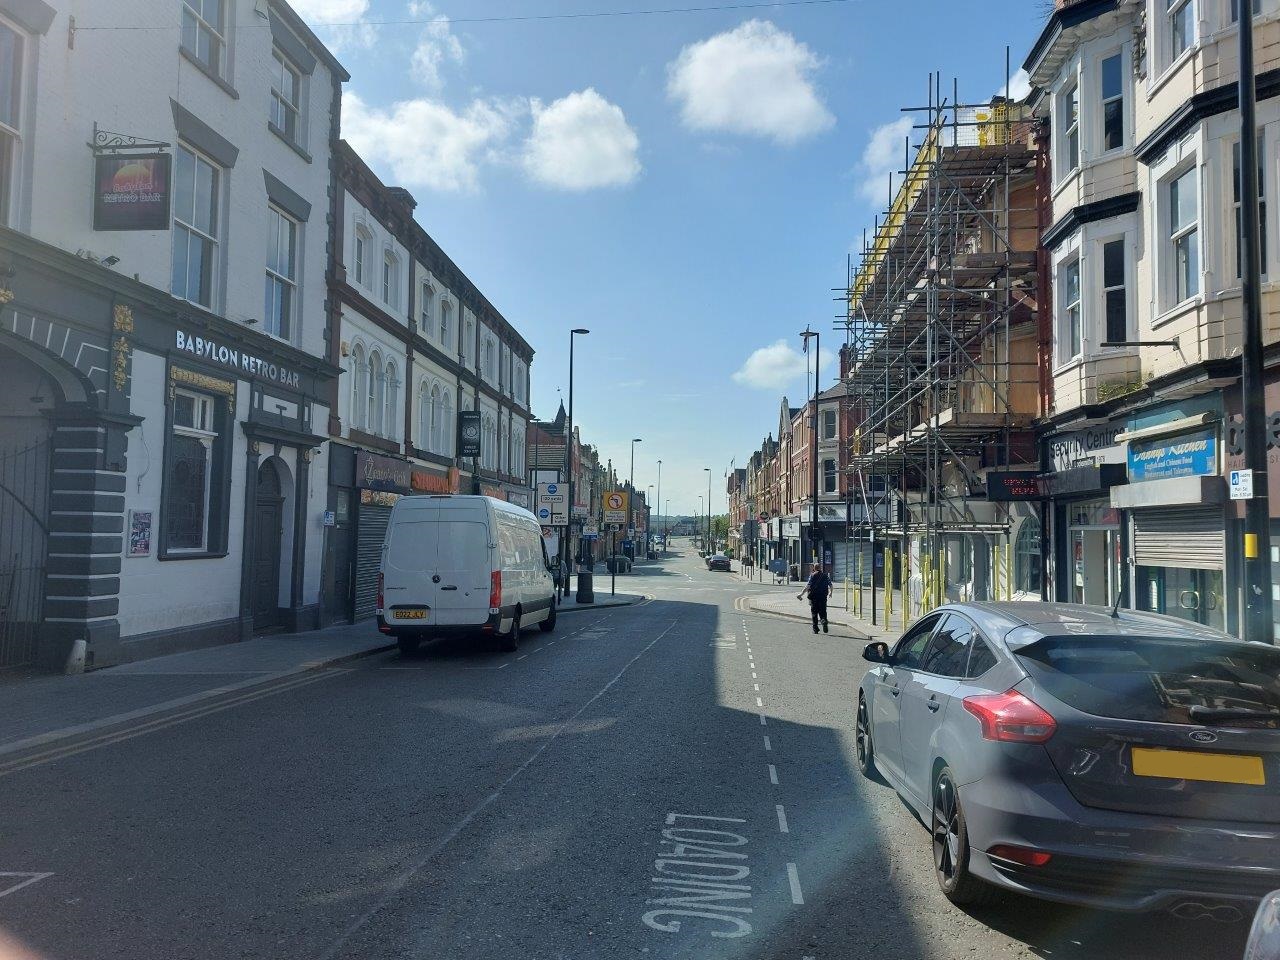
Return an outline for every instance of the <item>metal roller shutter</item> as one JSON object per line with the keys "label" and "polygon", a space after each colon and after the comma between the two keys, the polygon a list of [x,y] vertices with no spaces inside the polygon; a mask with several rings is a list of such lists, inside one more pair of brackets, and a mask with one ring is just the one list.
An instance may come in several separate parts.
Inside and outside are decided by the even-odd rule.
{"label": "metal roller shutter", "polygon": [[1143,510],[1134,512],[1134,559],[1137,565],[1198,568],[1203,569],[1223,569],[1225,561],[1224,521],[1220,511],[1212,508],[1183,508],[1160,510]]}
{"label": "metal roller shutter", "polygon": [[381,549],[391,513],[391,507],[362,504],[359,508],[357,538],[354,615],[356,620],[373,616],[376,610],[377,588],[377,575],[379,570]]}
{"label": "metal roller shutter", "polygon": [[[847,574],[850,582],[857,584],[860,572],[863,585],[869,586],[872,581],[872,543],[865,541],[835,541],[832,546],[833,565],[832,580],[842,584]],[[861,553],[861,568],[859,568],[859,557]]]}

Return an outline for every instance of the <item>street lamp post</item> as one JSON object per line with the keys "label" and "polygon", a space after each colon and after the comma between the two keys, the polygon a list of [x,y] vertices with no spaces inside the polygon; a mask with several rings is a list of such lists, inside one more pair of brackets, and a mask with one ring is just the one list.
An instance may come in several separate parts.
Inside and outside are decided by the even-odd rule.
{"label": "street lamp post", "polygon": [[654,485],[647,485],[646,504],[646,525],[644,531],[644,550],[647,559],[649,552],[650,539],[652,535],[651,528],[651,524],[653,513],[653,508],[652,510]]}
{"label": "street lamp post", "polygon": [[[573,527],[574,489],[573,460],[572,456],[573,444],[574,359],[574,336],[588,334],[589,330],[581,327],[570,330],[569,391],[569,405],[567,427],[565,439],[565,459],[568,487],[567,522],[565,533],[564,556],[570,569],[575,560],[575,555],[572,550],[573,543],[572,534]],[[567,583],[563,586],[567,593]]]}
{"label": "street lamp post", "polygon": [[708,488],[706,505],[707,509],[707,546],[708,554],[714,553],[714,546],[712,530],[711,511],[711,468],[703,468],[708,475]]}
{"label": "street lamp post", "polygon": [[[818,398],[820,390],[820,334],[807,328],[800,334],[807,353],[809,337],[814,338],[814,382],[812,426],[809,446],[812,463],[812,484],[810,530],[811,547],[815,564],[811,564],[811,570],[820,559],[821,546],[818,519]],[[802,522],[801,527],[801,549],[804,542]]]}
{"label": "street lamp post", "polygon": [[[661,516],[662,511],[661,496],[661,471],[662,461],[660,458],[657,462],[658,470],[657,493],[657,503],[659,516]],[[663,539],[663,551],[665,554],[665,533]]]}
{"label": "street lamp post", "polygon": [[642,442],[642,438],[632,438],[631,443],[630,472],[628,484],[629,488],[627,501],[628,505],[627,522],[627,537],[632,543],[632,560],[635,556],[635,545],[632,539],[634,522],[633,507],[633,502],[635,490],[634,485],[634,447],[636,443]]}

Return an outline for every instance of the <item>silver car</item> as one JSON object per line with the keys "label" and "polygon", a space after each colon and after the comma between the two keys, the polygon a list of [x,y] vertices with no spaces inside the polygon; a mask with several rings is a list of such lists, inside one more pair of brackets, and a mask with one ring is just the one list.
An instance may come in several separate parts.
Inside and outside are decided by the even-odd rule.
{"label": "silver car", "polygon": [[1280,649],[1246,642],[1179,619],[1130,611],[1051,603],[948,604],[920,620],[892,647],[871,643],[863,654],[872,664],[858,690],[857,751],[864,775],[880,772],[931,829],[934,867],[940,888],[953,903],[980,904],[1004,888],[1051,900],[1130,911],[1168,909],[1181,916],[1229,919],[1251,912],[1261,897],[1280,886]]}

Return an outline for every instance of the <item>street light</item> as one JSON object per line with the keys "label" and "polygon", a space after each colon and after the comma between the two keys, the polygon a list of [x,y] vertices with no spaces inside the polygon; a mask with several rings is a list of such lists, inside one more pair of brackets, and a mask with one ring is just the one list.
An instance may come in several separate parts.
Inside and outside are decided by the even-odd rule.
{"label": "street light", "polygon": [[[808,353],[808,342],[810,337],[815,339],[814,362],[814,379],[813,414],[810,441],[810,454],[812,462],[812,483],[810,537],[814,560],[820,557],[821,546],[819,539],[818,512],[818,397],[820,389],[820,334],[807,328],[799,334],[804,342],[804,352]],[[800,538],[801,552],[804,548],[803,524],[801,523]]]}
{"label": "street light", "polygon": [[[662,460],[658,458],[657,463],[658,469],[657,492],[657,503],[659,518],[662,513],[661,494],[661,472]],[[663,544],[663,553],[665,553],[665,531],[664,529],[662,542]]]}
{"label": "street light", "polygon": [[572,451],[573,437],[574,355],[574,336],[588,334],[590,330],[583,328],[574,328],[570,332],[569,389],[569,404],[567,430],[565,440],[565,458],[568,487],[567,519],[564,553],[565,559],[571,564],[574,559],[572,534],[573,528],[574,484]]}
{"label": "street light", "polygon": [[703,470],[708,473],[708,488],[706,504],[707,514],[707,548],[709,554],[714,553],[714,548],[712,536],[711,511],[711,469],[708,467]]}
{"label": "street light", "polygon": [[[629,540],[633,535],[632,533],[633,527],[633,504],[635,488],[634,487],[634,447],[636,443],[642,442],[642,438],[632,438],[631,443],[630,472],[629,481],[627,525],[627,535]],[[635,545],[632,539],[632,557],[634,560],[635,550]]]}

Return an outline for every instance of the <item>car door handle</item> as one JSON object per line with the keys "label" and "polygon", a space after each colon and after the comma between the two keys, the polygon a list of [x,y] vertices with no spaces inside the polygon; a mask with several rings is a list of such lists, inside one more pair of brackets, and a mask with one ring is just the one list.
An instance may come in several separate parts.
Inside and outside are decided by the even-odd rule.
{"label": "car door handle", "polygon": [[897,686],[890,686],[889,690],[892,695],[896,697],[900,695],[900,688]]}
{"label": "car door handle", "polygon": [[936,712],[940,709],[941,703],[935,698],[931,698],[926,705],[931,712]]}
{"label": "car door handle", "polygon": [[442,591],[455,591],[459,588],[455,585],[446,585],[441,588]]}

